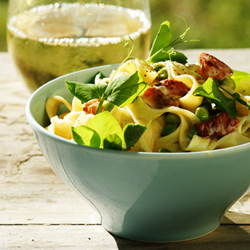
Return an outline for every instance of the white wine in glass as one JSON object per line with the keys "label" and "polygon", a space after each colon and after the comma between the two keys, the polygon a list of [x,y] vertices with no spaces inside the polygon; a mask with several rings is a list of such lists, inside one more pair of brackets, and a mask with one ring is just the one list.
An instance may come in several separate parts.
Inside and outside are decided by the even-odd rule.
{"label": "white wine in glass", "polygon": [[128,50],[124,45],[123,37],[128,36],[133,39],[135,48],[132,55],[143,59],[147,57],[151,41],[151,22],[149,0],[135,0],[131,1],[111,0],[103,0],[91,1],[81,0],[77,1],[67,0],[62,1],[44,0],[9,0],[9,7],[7,29],[8,50],[12,56],[17,67],[29,89],[33,91],[48,81],[65,74],[79,70],[102,65],[120,63],[127,56]]}

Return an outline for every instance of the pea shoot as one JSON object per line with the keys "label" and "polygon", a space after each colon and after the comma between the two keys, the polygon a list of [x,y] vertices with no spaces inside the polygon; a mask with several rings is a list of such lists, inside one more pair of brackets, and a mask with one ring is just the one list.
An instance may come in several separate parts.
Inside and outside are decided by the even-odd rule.
{"label": "pea shoot", "polygon": [[[207,98],[210,102],[215,104],[217,109],[218,108],[220,111],[224,111],[228,113],[232,119],[237,117],[237,114],[236,101],[242,104],[250,109],[250,104],[243,100],[239,94],[238,92],[232,93],[230,92],[221,85],[215,80],[211,78],[208,78],[205,83],[204,83],[196,89],[193,93],[194,96],[201,96]],[[231,97],[229,99],[224,93]]]}

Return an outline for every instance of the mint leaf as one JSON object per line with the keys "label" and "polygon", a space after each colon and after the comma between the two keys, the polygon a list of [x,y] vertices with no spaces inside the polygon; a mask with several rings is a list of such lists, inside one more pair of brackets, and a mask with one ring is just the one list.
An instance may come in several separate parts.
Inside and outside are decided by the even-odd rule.
{"label": "mint leaf", "polygon": [[143,81],[143,77],[141,73],[137,70],[136,72],[130,75],[125,76],[121,76],[114,79],[109,83],[107,88],[104,94],[104,99],[113,104],[120,107],[123,107],[132,103],[137,97],[148,85],[147,83]]}
{"label": "mint leaf", "polygon": [[201,96],[207,98],[212,102],[216,104],[216,105],[221,111],[225,111],[229,114],[231,118],[236,118],[237,114],[237,110],[235,104],[235,100],[230,99],[225,96],[222,91],[219,90],[219,83],[211,78],[208,78],[208,79],[204,84],[200,86],[194,91],[193,95],[197,96]]}
{"label": "mint leaf", "polygon": [[138,124],[127,124],[124,128],[123,132],[125,145],[125,149],[123,150],[129,150],[140,138],[147,128],[148,127]]}
{"label": "mint leaf", "polygon": [[85,103],[93,99],[102,99],[102,97],[108,85],[104,84],[99,85],[83,83],[78,82],[66,81],[66,84],[68,89],[73,95],[79,99],[84,103]]}
{"label": "mint leaf", "polygon": [[122,138],[123,136],[122,130],[119,123],[118,122],[113,116],[112,114],[107,111],[95,115],[89,122],[87,126],[94,130],[98,133],[101,139],[101,148],[103,145],[103,140],[109,136],[107,135],[113,134],[117,134],[118,137]]}
{"label": "mint leaf", "polygon": [[108,149],[118,150],[122,150],[122,141],[120,137],[116,134],[112,134],[108,135],[105,139],[104,137],[103,144],[103,148]]}
{"label": "mint leaf", "polygon": [[72,132],[74,141],[78,143],[78,144],[85,145],[98,148],[100,147],[101,141],[100,137],[97,132],[86,126],[82,125],[77,127],[72,127]]}

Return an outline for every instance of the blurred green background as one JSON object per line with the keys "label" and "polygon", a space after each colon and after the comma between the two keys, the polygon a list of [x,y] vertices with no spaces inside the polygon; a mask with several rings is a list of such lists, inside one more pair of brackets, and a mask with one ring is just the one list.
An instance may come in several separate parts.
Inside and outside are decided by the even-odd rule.
{"label": "blurred green background", "polygon": [[[186,39],[198,39],[199,42],[186,43],[181,45],[181,49],[200,48],[246,48],[250,47],[250,17],[249,13],[250,9],[250,0],[220,0],[222,1],[214,0],[150,0],[152,23],[152,37],[154,37],[161,23],[166,20],[170,21],[173,35],[176,37],[183,33],[185,29],[185,24],[182,18],[184,18],[191,29],[188,33]],[[8,0],[0,0],[0,51],[7,51],[6,40],[6,24]]]}

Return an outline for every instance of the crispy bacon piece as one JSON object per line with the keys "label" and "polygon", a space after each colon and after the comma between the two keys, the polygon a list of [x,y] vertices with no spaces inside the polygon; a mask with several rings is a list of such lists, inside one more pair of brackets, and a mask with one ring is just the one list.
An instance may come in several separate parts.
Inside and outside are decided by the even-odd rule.
{"label": "crispy bacon piece", "polygon": [[200,74],[205,77],[208,78],[210,77],[218,81],[220,81],[225,78],[230,78],[233,72],[229,66],[215,57],[206,53],[200,53],[198,57],[199,60],[198,60],[201,67],[201,71]]}
{"label": "crispy bacon piece", "polygon": [[[91,100],[84,104],[86,105],[84,106],[83,110],[84,112],[85,110],[86,114],[91,114],[95,115],[96,112],[99,105],[100,101],[99,99],[95,99]],[[103,110],[103,108],[101,108],[101,113]]]}
{"label": "crispy bacon piece", "polygon": [[238,125],[239,121],[237,118],[232,119],[227,112],[222,112],[208,120],[194,126],[198,129],[198,134],[202,137],[207,137],[205,136],[214,137],[221,137],[226,135],[232,132],[234,132]]}
{"label": "crispy bacon piece", "polygon": [[179,81],[166,79],[161,81],[158,85],[152,86],[150,87],[143,93],[142,98],[150,107],[155,108],[161,109],[166,107],[169,106],[179,106],[179,99],[186,94],[189,90],[187,86],[183,83]]}

